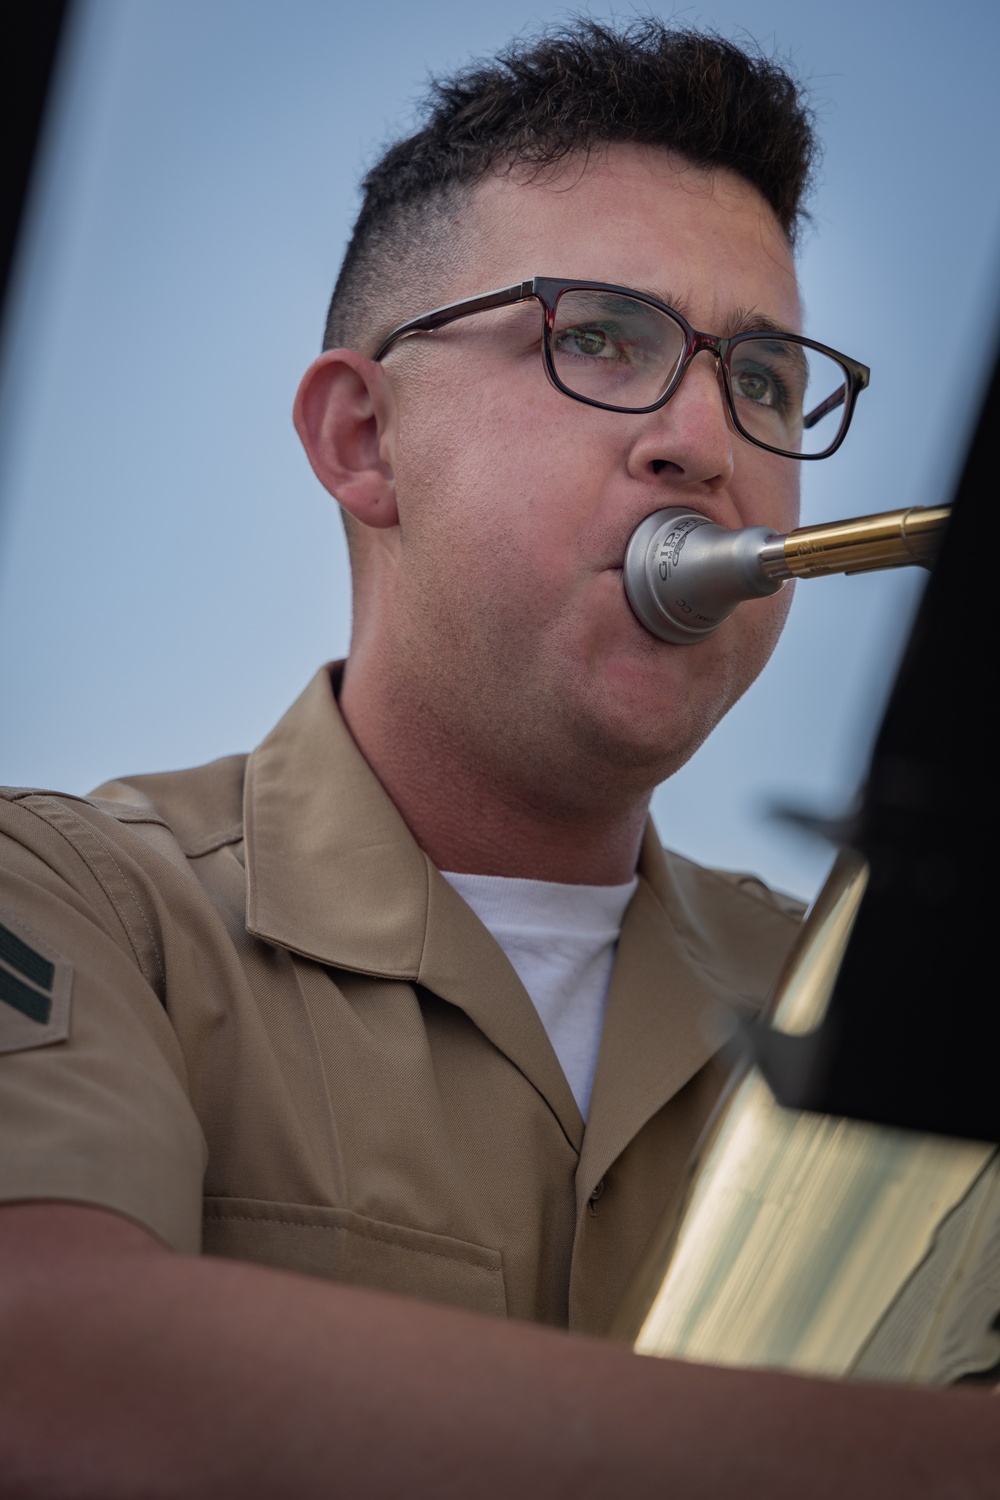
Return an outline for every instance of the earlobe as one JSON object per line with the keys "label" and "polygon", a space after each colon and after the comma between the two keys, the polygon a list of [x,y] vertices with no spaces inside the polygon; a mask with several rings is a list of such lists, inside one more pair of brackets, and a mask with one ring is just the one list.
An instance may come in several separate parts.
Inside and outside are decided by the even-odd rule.
{"label": "earlobe", "polygon": [[312,467],[321,483],[356,520],[373,528],[391,527],[398,522],[393,470],[389,457],[395,413],[391,389],[380,366],[351,349],[325,351],[306,371],[297,394],[293,412],[295,425]]}

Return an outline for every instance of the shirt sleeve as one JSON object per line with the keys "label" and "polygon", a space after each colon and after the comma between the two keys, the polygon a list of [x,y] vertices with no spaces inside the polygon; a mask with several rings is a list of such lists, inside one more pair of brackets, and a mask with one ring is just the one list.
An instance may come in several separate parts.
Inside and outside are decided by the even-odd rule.
{"label": "shirt sleeve", "polygon": [[65,811],[70,799],[21,797],[0,795],[0,1201],[64,1200],[108,1208],[141,1223],[172,1249],[194,1253],[200,1249],[203,1181],[208,1149],[188,1093],[185,1061],[164,1007],[163,974],[155,925],[141,899],[141,884],[129,881],[128,853],[115,848],[113,820],[106,832]]}

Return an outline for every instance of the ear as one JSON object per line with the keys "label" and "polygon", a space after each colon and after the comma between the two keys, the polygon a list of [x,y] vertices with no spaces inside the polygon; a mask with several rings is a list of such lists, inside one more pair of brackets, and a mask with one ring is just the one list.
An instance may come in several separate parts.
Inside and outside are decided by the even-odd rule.
{"label": "ear", "polygon": [[324,353],[306,370],[297,394],[293,412],[295,426],[316,476],[342,507],[364,525],[377,528],[391,527],[398,522],[393,470],[389,458],[396,415],[391,389],[381,366],[350,349],[336,349]]}

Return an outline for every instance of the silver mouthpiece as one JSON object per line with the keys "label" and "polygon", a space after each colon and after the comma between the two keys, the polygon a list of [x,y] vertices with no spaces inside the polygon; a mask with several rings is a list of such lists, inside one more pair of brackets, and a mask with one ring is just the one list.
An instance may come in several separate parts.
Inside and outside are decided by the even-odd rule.
{"label": "silver mouthpiece", "polygon": [[760,553],[776,533],[763,527],[729,531],[695,511],[680,508],[661,510],[647,517],[631,536],[624,562],[624,588],[633,611],[650,632],[664,640],[679,644],[695,643],[711,635],[742,601],[775,593],[783,586],[784,578],[769,579],[760,567]]}
{"label": "silver mouthpiece", "polygon": [[913,508],[801,528],[782,536],[764,527],[729,530],[684,507],[661,510],[645,518],[629,540],[624,563],[624,584],[629,603],[641,623],[654,635],[674,644],[693,644],[710,636],[742,602],[775,594],[789,578],[869,571],[911,565],[930,566],[938,551],[950,512],[948,507]]}

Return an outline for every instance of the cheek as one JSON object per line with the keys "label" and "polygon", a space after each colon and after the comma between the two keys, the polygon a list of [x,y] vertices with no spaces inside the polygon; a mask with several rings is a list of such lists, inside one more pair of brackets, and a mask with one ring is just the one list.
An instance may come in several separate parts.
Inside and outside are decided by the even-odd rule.
{"label": "cheek", "polygon": [[425,363],[399,400],[399,434],[394,463],[395,478],[402,509],[417,523],[434,515],[438,510],[460,504],[463,514],[469,517],[489,508],[491,497],[516,465],[522,435],[502,389],[497,389],[464,361],[436,359]]}
{"label": "cheek", "polygon": [[785,624],[792,601],[794,585],[789,582],[779,593],[765,600],[751,601],[739,607],[728,623],[731,634],[729,649],[738,696],[747,689],[763,669],[773,652]]}
{"label": "cheek", "polygon": [[738,451],[738,469],[733,481],[732,492],[736,511],[735,524],[742,526],[766,526],[779,533],[786,533],[798,524],[801,475],[801,466],[795,461],[768,454],[741,441]]}
{"label": "cheek", "polygon": [[505,560],[514,568],[509,583],[516,589],[518,579],[534,576],[538,583],[562,573],[561,556],[568,564],[587,513],[587,482],[594,470],[577,432],[572,431],[562,408],[572,404],[530,375],[542,372],[516,370],[510,379],[493,382],[457,361],[433,381],[430,363],[423,379],[412,382],[399,406],[399,436],[393,465],[400,511],[403,548],[412,558],[433,559],[443,573],[456,553],[483,552],[484,565],[494,573]]}
{"label": "cheek", "polygon": [[800,514],[800,489],[801,471],[796,465],[791,480],[784,485],[779,500],[779,516],[773,523],[778,531],[785,533],[793,529],[799,524]]}

